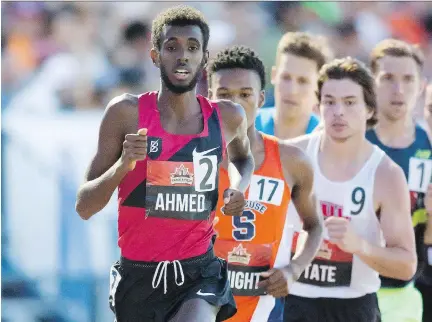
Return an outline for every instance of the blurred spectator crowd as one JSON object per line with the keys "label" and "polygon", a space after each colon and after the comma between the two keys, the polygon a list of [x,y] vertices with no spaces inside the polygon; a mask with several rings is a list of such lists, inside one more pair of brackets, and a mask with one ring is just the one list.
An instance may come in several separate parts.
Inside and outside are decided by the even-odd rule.
{"label": "blurred spectator crowd", "polygon": [[[60,110],[102,109],[112,97],[124,92],[136,94],[151,90],[157,90],[159,86],[159,72],[152,64],[149,56],[151,24],[153,17],[165,8],[179,3],[169,2],[2,2],[2,109],[9,107],[29,113],[47,113]],[[419,44],[425,53],[425,77],[432,78],[432,4],[427,2],[350,2],[197,2],[187,3],[202,11],[209,21],[211,32],[209,48],[211,56],[219,50],[234,44],[243,44],[251,47],[257,51],[265,63],[268,74],[274,61],[277,43],[284,32],[300,30],[324,35],[328,38],[337,56],[352,56],[366,61],[371,48],[383,38],[393,37]],[[272,90],[269,90],[267,102],[272,105]]]}

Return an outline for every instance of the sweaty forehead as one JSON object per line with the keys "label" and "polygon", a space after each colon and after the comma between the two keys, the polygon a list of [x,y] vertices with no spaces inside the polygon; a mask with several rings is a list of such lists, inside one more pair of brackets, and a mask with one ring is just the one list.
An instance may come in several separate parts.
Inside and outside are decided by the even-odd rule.
{"label": "sweaty forehead", "polygon": [[319,76],[318,75],[317,63],[314,60],[299,56],[288,53],[281,53],[277,67],[279,72],[310,78]]}
{"label": "sweaty forehead", "polygon": [[384,56],[378,60],[377,64],[380,72],[395,74],[401,74],[406,75],[415,74],[418,69],[417,65],[414,59],[410,57],[406,57]]}
{"label": "sweaty forehead", "polygon": [[321,96],[323,97],[327,95],[337,98],[350,97],[361,97],[363,92],[361,86],[353,81],[347,78],[343,79],[330,79],[324,82],[321,92]]}
{"label": "sweaty forehead", "polygon": [[259,75],[253,70],[237,68],[232,69],[223,69],[216,72],[212,75],[212,83],[211,85],[214,91],[215,90],[222,88],[230,90],[239,90],[243,88],[250,88],[258,90],[261,90],[261,83]]}
{"label": "sweaty forehead", "polygon": [[203,43],[203,36],[200,27],[195,25],[179,26],[172,25],[168,25],[163,27],[161,38],[162,42],[164,42],[171,39],[181,41],[186,41],[190,39],[195,39],[202,43]]}

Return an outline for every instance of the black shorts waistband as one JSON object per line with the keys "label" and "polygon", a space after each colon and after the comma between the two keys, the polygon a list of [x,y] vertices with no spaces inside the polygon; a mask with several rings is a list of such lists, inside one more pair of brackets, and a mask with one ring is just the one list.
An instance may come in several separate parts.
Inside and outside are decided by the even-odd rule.
{"label": "black shorts waistband", "polygon": [[[210,248],[207,252],[201,255],[185,259],[179,260],[178,260],[182,266],[185,265],[193,265],[213,259],[215,256],[213,249],[214,248]],[[120,265],[124,266],[144,268],[156,268],[160,262],[154,262],[138,261],[130,260],[122,256],[120,259]]]}
{"label": "black shorts waistband", "polygon": [[365,302],[374,301],[377,297],[376,293],[369,293],[367,294],[359,297],[349,298],[326,298],[322,297],[314,298],[310,298],[293,295],[288,295],[299,299],[300,299],[307,302],[308,301],[317,303],[327,304],[332,305],[330,304],[335,304],[339,305],[343,303],[345,305],[354,305],[352,306],[360,305]]}

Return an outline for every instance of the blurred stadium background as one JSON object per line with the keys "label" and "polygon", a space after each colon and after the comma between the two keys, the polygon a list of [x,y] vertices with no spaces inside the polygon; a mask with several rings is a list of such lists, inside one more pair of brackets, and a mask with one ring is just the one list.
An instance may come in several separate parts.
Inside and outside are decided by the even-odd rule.
{"label": "blurred stadium background", "polygon": [[[87,322],[112,321],[113,317],[108,308],[109,267],[119,256],[116,241],[116,205],[114,197],[107,208],[88,222],[82,221],[74,211],[75,194],[95,147],[99,123],[105,106],[110,99],[123,92],[138,93],[159,88],[159,73],[149,59],[151,21],[162,9],[179,3],[167,2],[122,3],[106,2],[1,2],[1,54],[2,170],[1,220],[2,322]],[[269,71],[274,61],[277,42],[284,32],[299,30],[322,34],[329,38],[337,56],[352,56],[366,61],[371,48],[379,41],[388,37],[394,37],[422,45],[426,59],[425,76],[432,78],[432,3],[424,2],[218,2],[194,2],[189,4],[200,9],[206,16],[211,26],[210,54],[230,45],[241,44],[254,48],[260,55]],[[272,105],[272,87],[268,85],[267,105]]]}

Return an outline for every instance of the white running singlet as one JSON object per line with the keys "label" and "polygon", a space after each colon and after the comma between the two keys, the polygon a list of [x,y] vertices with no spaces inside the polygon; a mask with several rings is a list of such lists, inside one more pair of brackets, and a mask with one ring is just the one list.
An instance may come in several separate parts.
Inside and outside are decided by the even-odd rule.
{"label": "white running singlet", "polygon": [[[373,152],[362,168],[351,180],[340,182],[331,181],[322,174],[318,161],[318,154],[320,145],[321,135],[317,133],[312,135],[306,151],[311,160],[314,170],[314,189],[320,214],[326,218],[332,216],[344,217],[349,219],[357,234],[371,243],[377,245],[384,245],[384,239],[374,207],[373,194],[376,169],[379,165],[384,155],[383,151],[375,146]],[[293,284],[290,290],[290,294],[303,297],[314,298],[320,297],[327,298],[354,298],[363,296],[367,294],[376,292],[380,286],[379,274],[362,261],[356,256],[343,251],[328,241],[328,236],[325,229],[323,242],[317,256],[306,269],[297,282]],[[289,215],[290,220],[297,221],[292,248],[292,254],[301,249],[304,241],[304,235],[301,231],[301,225],[298,213]]]}

